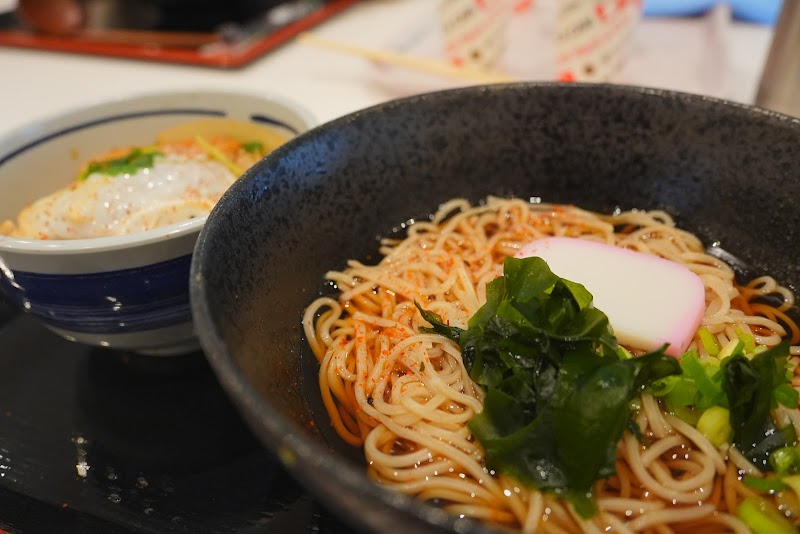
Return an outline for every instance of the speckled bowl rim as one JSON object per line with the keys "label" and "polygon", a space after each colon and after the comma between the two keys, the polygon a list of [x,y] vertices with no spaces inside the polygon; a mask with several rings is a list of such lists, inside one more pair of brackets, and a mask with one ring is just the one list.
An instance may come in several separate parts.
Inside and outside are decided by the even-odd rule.
{"label": "speckled bowl rim", "polygon": [[[0,234],[0,250],[36,255],[77,254],[87,254],[147,245],[199,232],[209,218],[207,214],[200,217],[140,232],[125,235],[67,240],[39,240],[10,237]],[[228,88],[202,87],[200,88],[178,88],[167,90],[140,92],[109,98],[103,101],[62,112],[54,113],[17,128],[0,137],[0,147],[13,144],[13,139],[20,136],[27,136],[26,131],[36,127],[45,127],[54,122],[65,121],[74,122],[79,121],[81,115],[105,108],[109,111],[111,106],[134,100],[185,95],[210,95],[253,98],[278,104],[295,114],[306,124],[307,131],[319,125],[319,120],[301,104],[283,96],[267,92],[241,91]],[[298,136],[307,133],[301,131]],[[2,153],[0,159],[7,154]]]}
{"label": "speckled bowl rim", "polygon": [[[285,417],[264,400],[250,382],[227,348],[215,325],[206,295],[202,264],[206,255],[207,235],[225,211],[234,207],[239,190],[247,187],[249,177],[258,171],[252,167],[222,198],[212,211],[196,243],[191,265],[190,288],[192,312],[204,352],[220,382],[261,441],[273,450],[292,473],[305,483],[308,473],[315,473],[313,479],[329,477],[337,480],[343,492],[376,498],[384,505],[427,523],[432,530],[448,530],[464,534],[505,532],[474,520],[453,516],[441,509],[381,486],[369,480],[365,472],[344,461],[320,443],[306,436],[298,423]],[[320,125],[293,139],[266,157],[260,168],[294,150],[295,145],[303,144],[329,130],[336,129],[365,115],[373,116],[394,108],[408,106],[434,98],[453,98],[460,94],[499,92],[506,90],[554,88],[564,91],[594,89],[618,94],[645,95],[661,99],[676,99],[736,110],[782,123],[788,122],[800,128],[800,119],[757,107],[718,98],[676,91],[627,85],[548,82],[520,82],[485,86],[471,86],[415,95],[386,102],[359,110]],[[303,458],[303,469],[293,468],[285,455]],[[330,496],[317,493],[324,503]],[[314,494],[314,484],[308,484]]]}

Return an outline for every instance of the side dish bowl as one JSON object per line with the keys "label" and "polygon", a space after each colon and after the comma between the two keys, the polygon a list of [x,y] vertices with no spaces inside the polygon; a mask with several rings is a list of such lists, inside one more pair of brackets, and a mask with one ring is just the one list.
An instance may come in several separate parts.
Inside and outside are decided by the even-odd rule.
{"label": "side dish bowl", "polygon": [[265,158],[223,196],[200,234],[192,263],[192,306],[202,345],[222,383],[258,435],[308,488],[354,526],[373,531],[437,531],[480,532],[489,528],[382,488],[368,480],[362,455],[338,439],[321,404],[315,358],[304,342],[301,324],[304,308],[326,290],[324,275],[329,269],[342,269],[349,257],[372,263],[378,261],[378,236],[394,236],[411,219],[425,219],[449,198],[464,197],[475,203],[488,196],[513,196],[574,205],[606,213],[633,208],[665,210],[720,254],[731,253],[742,261],[734,266],[744,276],[767,272],[796,291],[800,286],[798,251],[800,220],[800,121],[760,109],[698,96],[625,86],[526,83],[469,88],[417,96],[367,109],[321,126],[297,138]]}
{"label": "side dish bowl", "polygon": [[[188,352],[198,348],[190,313],[188,281],[191,253],[206,216],[130,235],[70,240],[30,240],[0,235],[0,288],[17,304],[63,336],[83,343],[158,355]],[[300,105],[281,97],[220,91],[187,91],[155,93],[122,98],[52,117],[11,132],[0,140],[0,220],[14,219],[21,208],[36,199],[49,194],[73,181],[81,165],[89,158],[117,147],[151,144],[159,131],[177,124],[203,118],[222,117],[257,123],[280,131],[291,137],[310,129],[316,122]]]}

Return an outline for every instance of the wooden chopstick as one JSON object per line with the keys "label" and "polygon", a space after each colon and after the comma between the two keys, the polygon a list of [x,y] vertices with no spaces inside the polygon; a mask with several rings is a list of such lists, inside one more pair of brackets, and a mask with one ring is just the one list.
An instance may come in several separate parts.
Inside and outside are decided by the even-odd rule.
{"label": "wooden chopstick", "polygon": [[503,83],[517,81],[508,75],[494,71],[487,71],[462,67],[457,67],[441,61],[429,60],[387,50],[372,49],[339,41],[319,37],[308,32],[298,34],[296,40],[301,43],[315,46],[319,48],[357,56],[386,64],[399,66],[432,74],[482,83]]}

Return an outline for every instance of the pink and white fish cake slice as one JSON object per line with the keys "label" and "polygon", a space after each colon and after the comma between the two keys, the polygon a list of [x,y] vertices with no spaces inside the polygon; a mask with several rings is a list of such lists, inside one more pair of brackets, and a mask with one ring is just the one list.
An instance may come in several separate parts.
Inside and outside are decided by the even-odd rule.
{"label": "pink and white fish cake slice", "polygon": [[666,353],[678,357],[685,351],[699,328],[705,309],[705,288],[699,277],[683,265],[655,256],[623,248],[577,238],[552,237],[540,239],[527,244],[515,256],[519,258],[537,256],[545,260],[554,274],[585,286],[593,296],[593,304],[608,316],[611,326],[620,344],[630,348],[651,351],[669,343]]}

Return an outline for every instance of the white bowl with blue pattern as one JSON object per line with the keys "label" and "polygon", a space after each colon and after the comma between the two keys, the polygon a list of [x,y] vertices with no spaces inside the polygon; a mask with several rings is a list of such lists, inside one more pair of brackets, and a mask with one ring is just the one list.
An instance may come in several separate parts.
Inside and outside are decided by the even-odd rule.
{"label": "white bowl with blue pattern", "polygon": [[[0,235],[0,290],[11,300],[65,338],[87,344],[154,355],[180,354],[199,349],[191,317],[189,294],[189,268],[195,241],[207,217],[201,217],[185,222],[128,235],[76,240],[28,240]],[[0,220],[14,219],[22,207],[73,182],[80,163],[113,147],[151,143],[158,132],[177,123],[208,117],[224,117],[270,125],[294,137],[316,125],[315,119],[299,105],[282,97],[211,90],[154,93],[124,98],[65,113],[21,128],[0,139]]]}

